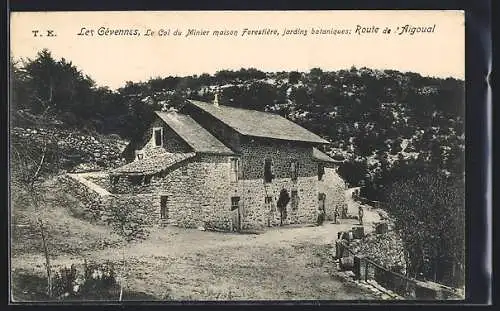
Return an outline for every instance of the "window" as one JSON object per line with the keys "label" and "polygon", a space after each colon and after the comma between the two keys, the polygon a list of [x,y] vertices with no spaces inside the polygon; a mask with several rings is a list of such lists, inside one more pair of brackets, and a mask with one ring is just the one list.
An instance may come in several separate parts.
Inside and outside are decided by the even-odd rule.
{"label": "window", "polygon": [[272,180],[274,177],[272,160],[270,159],[265,159],[264,168],[264,181],[268,183],[272,182]]}
{"label": "window", "polygon": [[151,182],[152,176],[150,175],[146,176],[145,176],[144,180],[144,184],[147,185],[149,185]]}
{"label": "window", "polygon": [[318,179],[320,182],[323,178],[324,172],[325,174],[325,169],[323,164],[321,163],[319,163],[318,166]]}
{"label": "window", "polygon": [[230,175],[231,173],[230,180],[232,182],[237,182],[238,180],[240,167],[239,169],[239,159],[237,158],[231,158],[230,160],[231,168]]}
{"label": "window", "polygon": [[155,146],[162,146],[163,139],[162,134],[162,128],[154,128],[153,130],[154,136],[154,140]]}
{"label": "window", "polygon": [[136,176],[129,176],[128,178],[129,182],[133,185],[141,185],[143,180],[144,176],[138,175],[134,175]]}
{"label": "window", "polygon": [[231,211],[235,210],[239,208],[239,205],[240,197],[231,197]]}
{"label": "window", "polygon": [[295,182],[297,181],[298,177],[298,164],[297,160],[292,160],[291,165],[290,163],[290,168],[291,180]]}
{"label": "window", "polygon": [[161,219],[168,219],[168,206],[167,201],[168,203],[168,197],[166,196],[161,196],[160,201],[161,210],[160,211],[161,215]]}
{"label": "window", "polygon": [[272,196],[266,196],[265,199],[265,206],[267,207],[268,211],[273,212],[274,212],[273,205],[273,200]]}

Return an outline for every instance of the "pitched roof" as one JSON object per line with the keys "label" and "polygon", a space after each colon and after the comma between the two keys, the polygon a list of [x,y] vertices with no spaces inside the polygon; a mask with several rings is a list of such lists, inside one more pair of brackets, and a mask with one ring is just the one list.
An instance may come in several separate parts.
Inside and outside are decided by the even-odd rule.
{"label": "pitched roof", "polygon": [[293,141],[299,141],[324,144],[330,143],[329,142],[289,120],[279,115],[266,112],[231,107],[219,105],[219,106],[204,102],[192,100],[187,100],[193,105],[206,112],[232,128],[242,135],[270,138]]}
{"label": "pitched roof", "polygon": [[232,150],[227,147],[189,116],[175,112],[161,112],[157,111],[156,114],[191,147],[197,152],[217,154],[233,154]]}
{"label": "pitched roof", "polygon": [[318,149],[317,148],[313,148],[313,158],[318,161],[334,163],[340,163],[344,162],[342,161],[335,160],[330,157],[329,156]]}
{"label": "pitched roof", "polygon": [[158,173],[171,167],[176,164],[193,157],[197,154],[194,153],[166,153],[155,156],[146,158],[140,160],[136,160],[123,166],[117,168],[111,171],[109,175],[149,175],[153,174]]}

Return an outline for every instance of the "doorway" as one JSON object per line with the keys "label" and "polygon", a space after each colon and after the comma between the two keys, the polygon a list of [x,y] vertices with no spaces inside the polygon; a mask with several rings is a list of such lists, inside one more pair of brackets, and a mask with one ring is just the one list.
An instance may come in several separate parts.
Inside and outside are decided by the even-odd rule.
{"label": "doorway", "polygon": [[168,196],[161,196],[160,199],[160,213],[161,219],[164,223],[165,222],[168,220]]}
{"label": "doorway", "polygon": [[232,224],[232,231],[240,231],[241,229],[241,222],[240,197],[231,197],[231,204]]}

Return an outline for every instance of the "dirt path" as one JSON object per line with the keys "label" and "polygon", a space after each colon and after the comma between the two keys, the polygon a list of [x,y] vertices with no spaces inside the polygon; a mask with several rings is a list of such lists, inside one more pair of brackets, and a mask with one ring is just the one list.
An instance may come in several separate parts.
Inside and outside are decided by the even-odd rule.
{"label": "dirt path", "polygon": [[[259,235],[248,235],[208,232],[170,227],[157,230],[145,241],[129,245],[122,249],[112,249],[91,252],[81,255],[96,260],[120,262],[124,253],[127,270],[127,287],[131,290],[140,291],[162,299],[192,299],[196,300],[229,299],[257,300],[264,299],[373,299],[372,294],[348,284],[338,278],[331,276],[329,272],[333,268],[331,249],[339,230],[346,230],[352,226],[352,222],[341,224],[328,224],[318,227],[286,228],[273,229]],[[16,269],[33,269],[43,271],[43,256],[33,255],[12,259],[12,267]],[[59,256],[51,261],[56,265],[68,265],[75,262],[82,262],[84,257]]]}
{"label": "dirt path", "polygon": [[[372,229],[374,223],[380,221],[380,216],[376,210],[376,209],[364,203],[363,208],[363,220],[365,228],[365,233],[367,229],[370,230]],[[348,214],[357,216],[360,203],[353,200],[352,196],[353,192],[359,189],[359,187],[354,188],[346,189],[345,196],[348,207]]]}

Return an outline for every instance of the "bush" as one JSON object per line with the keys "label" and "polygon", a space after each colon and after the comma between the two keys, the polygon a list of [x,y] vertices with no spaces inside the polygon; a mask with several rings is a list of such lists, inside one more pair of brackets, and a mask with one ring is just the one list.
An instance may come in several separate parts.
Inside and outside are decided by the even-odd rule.
{"label": "bush", "polygon": [[60,271],[55,273],[53,283],[53,293],[58,299],[77,298],[84,299],[107,298],[110,294],[110,290],[114,288],[117,285],[116,276],[113,265],[109,262],[101,264],[97,263],[88,263],[85,260],[83,267],[83,272],[79,272],[73,263],[70,268],[64,267],[60,269]]}
{"label": "bush", "polygon": [[106,294],[117,284],[116,277],[113,265],[109,262],[103,263],[105,264],[89,263],[85,262],[84,267],[84,282],[81,287],[81,295],[97,297],[101,297]]}
{"label": "bush", "polygon": [[76,294],[75,290],[75,286],[77,286],[77,272],[76,267],[72,264],[70,268],[62,267],[60,271],[55,274],[53,282],[53,294],[57,297],[68,295],[74,295]]}

